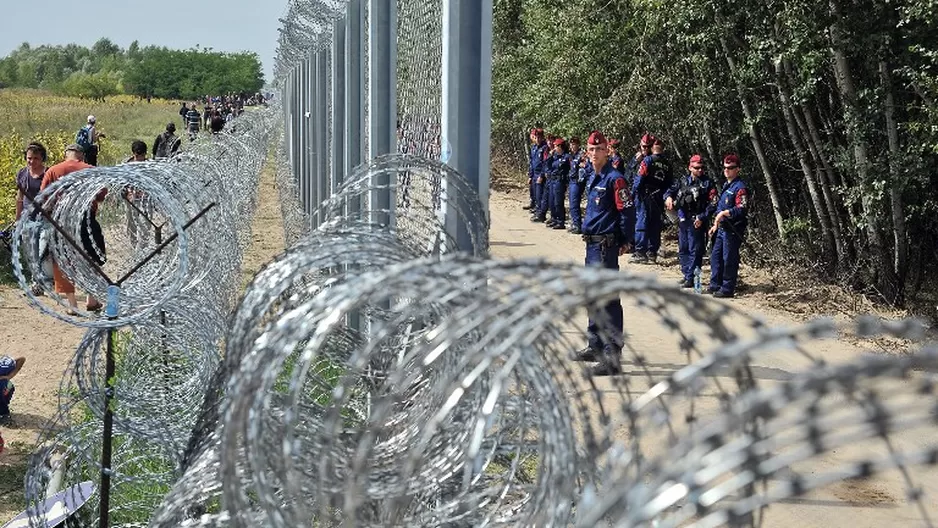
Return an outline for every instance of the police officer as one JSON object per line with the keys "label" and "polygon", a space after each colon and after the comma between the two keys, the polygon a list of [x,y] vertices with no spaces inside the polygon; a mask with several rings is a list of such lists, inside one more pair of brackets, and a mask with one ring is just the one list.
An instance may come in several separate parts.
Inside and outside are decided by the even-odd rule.
{"label": "police officer", "polygon": [[608,140],[609,162],[612,167],[617,171],[624,174],[625,170],[622,159],[618,152],[620,141],[617,139],[613,138]]}
{"label": "police officer", "polygon": [[665,208],[670,211],[677,211],[678,223],[679,259],[682,275],[681,286],[685,288],[694,287],[694,272],[701,266],[703,254],[706,248],[706,233],[710,218],[716,209],[718,195],[715,187],[709,178],[704,174],[702,157],[695,153],[690,159],[687,174],[676,180],[665,193]]}
{"label": "police officer", "polygon": [[570,171],[570,158],[566,141],[559,137],[554,139],[553,144],[554,149],[548,161],[547,176],[548,207],[551,218],[546,226],[556,229],[565,229],[566,213],[564,202],[564,195],[568,183],[567,179]]}
{"label": "police officer", "polygon": [[546,157],[547,144],[544,138],[544,130],[537,128],[533,128],[530,132],[530,140],[532,144],[529,155],[529,187],[530,203],[523,209],[530,209],[532,213],[536,211],[536,207],[539,197],[538,193],[540,188],[537,180],[542,176],[544,168],[544,161]]}
{"label": "police officer", "polygon": [[644,159],[651,154],[651,148],[654,138],[649,133],[645,133],[641,139],[636,154],[629,160],[624,174],[630,185],[634,182],[637,177],[639,167]]}
{"label": "police officer", "polygon": [[[634,225],[634,210],[626,179],[609,163],[607,139],[597,130],[588,137],[587,152],[594,168],[585,184],[586,208],[582,226],[583,238],[586,243],[586,265],[619,270],[618,257],[626,252],[633,241]],[[591,313],[587,330],[589,346],[573,355],[576,361],[598,361],[589,373],[595,376],[605,376],[621,373],[621,351],[623,344],[623,309],[620,301],[617,297],[605,305],[600,313]]]}
{"label": "police officer", "polygon": [[570,138],[569,142],[571,150],[571,167],[568,177],[569,181],[568,188],[568,199],[571,225],[569,231],[574,234],[580,234],[582,222],[581,206],[582,198],[582,189],[586,179],[588,167],[591,171],[591,166],[587,155],[580,147],[580,139],[574,136]]}
{"label": "police officer", "polygon": [[708,232],[710,236],[715,236],[711,256],[711,277],[709,291],[717,298],[730,298],[734,296],[737,282],[740,261],[739,254],[747,225],[749,191],[745,182],[739,178],[740,164],[739,157],[735,154],[728,154],[723,161],[724,172],[727,182],[720,194],[713,225]]}
{"label": "police officer", "polygon": [[636,177],[632,184],[632,195],[636,199],[635,251],[630,261],[636,263],[655,263],[661,240],[661,232],[663,227],[662,216],[664,209],[664,191],[671,186],[673,180],[670,165],[663,152],[663,141],[658,138],[653,138],[650,156],[645,157],[638,168]]}

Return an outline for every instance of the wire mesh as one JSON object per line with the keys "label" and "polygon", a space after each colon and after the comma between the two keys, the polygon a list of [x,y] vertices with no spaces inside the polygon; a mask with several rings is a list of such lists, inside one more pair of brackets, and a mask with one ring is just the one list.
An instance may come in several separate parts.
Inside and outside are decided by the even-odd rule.
{"label": "wire mesh", "polygon": [[[189,527],[404,526],[758,526],[771,517],[771,506],[845,479],[869,479],[903,492],[908,504],[901,517],[932,525],[938,447],[932,439],[938,413],[934,392],[938,352],[927,345],[903,355],[862,355],[840,365],[825,361],[824,340],[836,335],[885,335],[918,342],[924,327],[913,321],[889,323],[866,318],[844,324],[822,319],[792,328],[772,328],[743,310],[662,284],[649,277],[537,260],[496,261],[488,258],[488,217],[477,192],[458,172],[440,162],[442,1],[396,1],[398,153],[370,159],[348,175],[337,192],[303,205],[315,155],[339,162],[331,139],[322,153],[305,137],[299,152],[290,151],[280,108],[244,114],[221,135],[197,142],[173,163],[135,164],[77,172],[49,189],[37,201],[63,229],[45,240],[46,252],[79,287],[105,299],[114,279],[122,276],[117,317],[59,315],[64,301],[52,291],[29,299],[36,307],[88,329],[61,382],[59,413],[44,431],[26,479],[27,498],[35,507],[57,479],[68,485],[111,475],[110,519],[113,526]],[[299,64],[329,47],[333,22],[345,14],[346,1],[292,0],[282,21],[276,70],[279,84],[299,74]],[[276,153],[276,177],[288,250],[259,272],[241,296],[240,262],[250,240],[249,221],[257,204],[257,178],[272,143]],[[610,343],[621,343],[623,375],[598,380],[570,356],[588,340],[582,324],[589,314]],[[36,226],[21,224],[14,238],[27,256],[15,271],[25,291],[28,275],[43,276],[45,263]],[[102,469],[102,415],[113,414],[115,457]],[[626,334],[619,337],[601,313],[615,299],[626,306]],[[107,245],[80,243],[93,204]],[[81,525],[95,525],[101,498],[97,491],[75,519]],[[384,211],[368,198],[378,191],[397,197]],[[108,379],[104,364],[109,343],[117,361],[115,377]],[[453,240],[452,217],[468,232],[468,245]],[[87,257],[99,249],[108,257],[98,270]],[[328,131],[333,109],[326,105],[319,123]],[[649,340],[653,326],[671,339]],[[162,243],[165,250],[140,265]],[[45,525],[35,511],[30,524]]]}

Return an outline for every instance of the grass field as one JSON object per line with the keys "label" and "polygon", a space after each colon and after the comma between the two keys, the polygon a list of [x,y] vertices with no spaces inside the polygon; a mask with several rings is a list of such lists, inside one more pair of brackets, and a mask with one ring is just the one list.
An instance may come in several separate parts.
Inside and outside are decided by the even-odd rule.
{"label": "grass field", "polygon": [[99,157],[99,165],[113,165],[130,156],[130,144],[137,139],[144,141],[150,148],[155,137],[164,130],[167,123],[173,120],[180,128],[179,105],[177,101],[153,100],[149,102],[128,96],[115,96],[102,103],[89,100],[53,95],[42,91],[1,89],[0,94],[0,115],[4,116],[4,131],[0,132],[0,218],[0,227],[11,223],[15,214],[16,189],[14,180],[15,172],[24,166],[23,150],[28,142],[35,140],[42,142],[49,152],[49,165],[61,161],[66,145],[73,142],[77,131],[85,124],[88,115],[96,116],[98,129],[106,134]]}

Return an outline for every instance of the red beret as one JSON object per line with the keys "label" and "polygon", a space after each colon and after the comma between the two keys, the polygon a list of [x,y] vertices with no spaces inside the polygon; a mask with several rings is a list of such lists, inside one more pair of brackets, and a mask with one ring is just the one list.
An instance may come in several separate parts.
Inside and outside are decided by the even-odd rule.
{"label": "red beret", "polygon": [[733,165],[740,166],[740,161],[739,157],[735,154],[729,154],[724,157],[723,163],[726,167],[726,165]]}
{"label": "red beret", "polygon": [[605,145],[607,142],[605,137],[600,131],[596,130],[591,133],[587,141],[588,145],[592,145],[596,146],[601,145]]}
{"label": "red beret", "polygon": [[569,139],[569,143],[580,144],[580,138],[576,136],[574,136]]}
{"label": "red beret", "polygon": [[654,142],[656,138],[652,135],[650,133],[646,133],[641,139],[641,144],[650,146]]}
{"label": "red beret", "polygon": [[565,141],[562,137],[558,137],[554,139],[553,144],[553,145],[558,146],[562,145],[566,142]]}
{"label": "red beret", "polygon": [[532,130],[532,133],[539,137],[541,137],[545,134],[544,133],[543,129],[539,128],[536,128]]}
{"label": "red beret", "polygon": [[530,134],[536,134],[538,129],[537,128],[534,128],[530,129]]}
{"label": "red beret", "polygon": [[618,139],[614,138],[609,140],[609,145],[613,147],[618,147],[618,146],[620,143]]}
{"label": "red beret", "polygon": [[695,154],[690,158],[689,163],[690,164],[702,164],[702,158],[699,154]]}

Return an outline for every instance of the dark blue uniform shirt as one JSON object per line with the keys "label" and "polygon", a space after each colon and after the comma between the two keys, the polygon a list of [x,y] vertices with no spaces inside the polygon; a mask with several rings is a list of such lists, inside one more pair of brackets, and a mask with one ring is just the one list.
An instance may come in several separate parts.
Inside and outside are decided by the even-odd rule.
{"label": "dark blue uniform shirt", "polygon": [[581,230],[584,235],[603,235],[614,234],[619,244],[631,244],[634,240],[634,224],[635,218],[633,201],[624,176],[607,162],[600,172],[591,171],[586,182],[586,208]]}
{"label": "dark blue uniform shirt", "polygon": [[748,221],[747,217],[749,194],[748,187],[742,179],[736,178],[735,180],[726,184],[720,196],[716,212],[717,214],[725,210],[729,211],[729,217],[721,221],[721,229],[724,222],[730,221],[738,233],[742,235],[742,230],[746,228]]}

